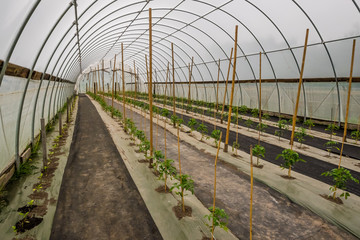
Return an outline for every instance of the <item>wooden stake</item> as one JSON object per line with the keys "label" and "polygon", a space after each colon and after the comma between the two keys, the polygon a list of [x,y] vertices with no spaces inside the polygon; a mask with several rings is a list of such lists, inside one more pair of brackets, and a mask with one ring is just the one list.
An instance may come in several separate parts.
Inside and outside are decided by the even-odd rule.
{"label": "wooden stake", "polygon": [[[163,106],[165,107],[167,98],[167,84],[169,73],[169,63],[168,61],[167,68],[166,76],[165,87],[165,91],[164,102]],[[165,120],[166,122],[166,117]]]}
{"label": "wooden stake", "polygon": [[299,82],[298,87],[297,97],[296,104],[293,117],[292,130],[291,138],[290,142],[291,146],[291,151],[293,148],[293,143],[295,128],[296,124],[297,114],[299,102],[300,95],[302,82],[303,78],[303,74],[305,62],[307,46],[308,39],[309,29],[307,29],[306,32],[305,42],[303,54],[302,64],[301,69]]}
{"label": "wooden stake", "polygon": [[[293,143],[295,130],[297,115],[300,94],[303,77],[304,68],[306,56],[307,45],[308,39],[309,29],[307,29],[306,32],[305,42],[303,54],[302,64],[301,69],[299,82],[297,96],[296,104],[294,113],[293,117],[292,130],[291,138],[290,142],[291,146],[291,151],[293,148]],[[288,175],[290,178],[291,174],[291,166],[289,166]]]}
{"label": "wooden stake", "polygon": [[122,75],[123,91],[123,119],[125,125],[126,119],[126,104],[125,87],[125,81],[124,64],[124,58],[123,43],[121,43],[121,50],[122,60],[121,64],[122,70]]}
{"label": "wooden stake", "polygon": [[[351,91],[352,80],[353,72],[354,57],[355,53],[356,41],[354,38],[353,42],[352,55],[351,60],[350,73],[348,89],[347,103],[345,120],[344,129],[344,133],[342,141],[342,145],[341,147],[339,163],[338,167],[340,170],[341,165],[341,161],[343,152],[344,144],[346,138],[347,130],[348,117],[350,101]],[[340,122],[340,119],[339,120]]]}
{"label": "wooden stake", "polygon": [[252,148],[252,144],[250,147],[250,161],[251,177],[251,181],[250,198],[250,240],[252,240],[252,215],[253,199],[253,159]]}
{"label": "wooden stake", "polygon": [[103,101],[104,99],[105,90],[104,79],[104,60],[102,60],[102,79],[103,93]]}
{"label": "wooden stake", "polygon": [[45,119],[43,118],[40,119],[41,123],[41,137],[42,149],[43,165],[43,170],[46,165],[47,167],[47,157],[48,157],[47,153],[46,136]]}
{"label": "wooden stake", "polygon": [[219,58],[218,65],[218,74],[217,83],[216,98],[216,112],[218,112],[218,96],[219,84],[220,70],[220,60]]}
{"label": "wooden stake", "polygon": [[229,61],[229,63],[227,75],[225,87],[225,90],[223,99],[223,103],[221,115],[221,125],[223,122],[223,116],[225,105],[225,101],[227,93],[227,88],[228,84],[229,76],[231,65],[233,50],[233,49],[232,47]]}
{"label": "wooden stake", "polygon": [[261,51],[259,54],[259,130],[258,141],[258,145],[260,145],[261,126],[262,122],[261,113],[261,98],[262,100],[261,93],[262,93],[261,90],[261,69],[262,65],[261,58]]}
{"label": "wooden stake", "polygon": [[[174,50],[173,43],[171,43],[172,55],[172,67],[173,83],[173,115],[177,114],[176,113],[176,109],[175,96],[175,74],[174,59]],[[174,128],[176,124],[174,121]]]}
{"label": "wooden stake", "polygon": [[152,168],[153,158],[152,159],[153,153],[153,113],[152,104],[153,106],[152,99],[152,10],[153,9],[149,8],[149,69],[149,101],[150,121],[150,155],[151,157],[149,163],[149,168]]}
{"label": "wooden stake", "polygon": [[[115,53],[114,60],[114,65],[113,72],[112,91],[112,109],[114,106],[114,84],[115,80],[113,79],[115,79],[115,75],[116,61],[116,55]],[[113,116],[113,110],[112,112],[112,118]]]}
{"label": "wooden stake", "polygon": [[[178,154],[179,168],[180,184],[181,185],[182,185],[182,175],[181,166],[180,149],[180,145],[179,130],[179,126],[177,126],[177,130],[178,146]],[[184,199],[183,194],[183,189],[181,186],[181,191],[182,203],[182,209],[184,213],[185,211]]]}
{"label": "wooden stake", "polygon": [[232,107],[234,91],[235,80],[236,72],[237,53],[237,49],[238,31],[238,25],[236,25],[235,30],[235,34],[234,59],[233,73],[231,95],[229,107],[228,119],[226,135],[224,150],[222,151],[227,152],[228,152],[228,148],[229,134],[231,119]]}
{"label": "wooden stake", "polygon": [[136,71],[135,63],[135,59],[134,62],[134,67],[135,81],[135,95],[134,96],[136,101],[137,97],[137,80],[136,82],[137,78]]}
{"label": "wooden stake", "polygon": [[[191,86],[192,72],[194,60],[194,57],[192,57],[192,59],[191,66],[189,63],[189,83],[188,98],[188,106],[190,105],[191,97]],[[185,111],[188,112],[188,110]]]}
{"label": "wooden stake", "polygon": [[212,215],[213,213],[212,230],[212,234],[211,239],[213,239],[214,233],[214,218],[216,203],[215,205],[216,199],[216,170],[218,157],[221,143],[222,136],[222,132],[220,132],[219,145],[218,143],[217,153],[215,158],[214,173],[214,189],[213,206],[213,210]]}

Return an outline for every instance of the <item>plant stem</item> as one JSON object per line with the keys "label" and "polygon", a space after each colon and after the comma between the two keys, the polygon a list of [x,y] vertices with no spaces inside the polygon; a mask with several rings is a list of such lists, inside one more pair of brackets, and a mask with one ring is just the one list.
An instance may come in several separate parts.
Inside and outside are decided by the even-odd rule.
{"label": "plant stem", "polygon": [[288,175],[289,179],[291,176],[291,166],[289,166]]}

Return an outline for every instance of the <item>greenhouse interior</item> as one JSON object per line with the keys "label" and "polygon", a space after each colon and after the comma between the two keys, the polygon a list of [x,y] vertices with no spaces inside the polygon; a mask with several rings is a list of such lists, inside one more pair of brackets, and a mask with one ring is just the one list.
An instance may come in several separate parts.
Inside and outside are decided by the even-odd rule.
{"label": "greenhouse interior", "polygon": [[271,1],[255,0],[131,0],[127,1],[105,0],[18,0],[2,1],[0,35],[0,239],[36,240],[41,239],[163,239],[167,240],[246,239],[360,239],[360,0],[275,0]]}

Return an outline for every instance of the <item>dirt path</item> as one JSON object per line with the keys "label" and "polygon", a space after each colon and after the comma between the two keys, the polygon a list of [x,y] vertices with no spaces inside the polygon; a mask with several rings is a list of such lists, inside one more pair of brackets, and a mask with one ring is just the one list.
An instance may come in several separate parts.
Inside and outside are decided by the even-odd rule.
{"label": "dirt path", "polygon": [[131,239],[162,239],[160,234],[144,203],[115,146],[110,135],[95,108],[86,96],[80,94],[79,101],[79,107],[74,136],[67,165],[65,171],[52,228],[51,239]]}
{"label": "dirt path", "polygon": [[[330,224],[308,210],[293,203],[287,198],[263,184],[259,182],[255,182],[254,190],[253,235],[254,239],[356,239],[352,235]],[[233,234],[240,239],[249,239],[249,193],[250,185],[249,176],[235,169],[229,164],[221,162],[218,165],[217,206],[225,209],[229,216],[229,227]],[[182,140],[181,145],[182,166],[183,172],[192,176],[196,184],[195,189],[195,194],[202,203],[207,207],[212,206],[214,157],[199,150]],[[168,158],[175,160],[175,166],[178,167],[177,156],[177,137],[168,132],[167,137],[167,150]],[[158,127],[158,148],[164,152],[163,134],[164,128]],[[133,120],[139,129],[141,125],[140,121],[144,122],[143,116],[133,112]],[[149,136],[149,121],[146,119],[145,123],[147,136]],[[115,102],[114,106],[122,112],[123,108]],[[156,142],[156,125],[154,125],[154,146]],[[126,109],[127,117],[130,117],[130,110]]]}

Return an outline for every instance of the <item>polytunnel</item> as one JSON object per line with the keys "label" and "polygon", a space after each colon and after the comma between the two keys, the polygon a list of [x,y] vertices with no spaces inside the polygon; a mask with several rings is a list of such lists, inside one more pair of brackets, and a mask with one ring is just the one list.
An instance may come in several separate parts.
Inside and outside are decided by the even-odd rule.
{"label": "polytunnel", "polygon": [[0,12],[0,204],[1,239],[295,239],[360,239],[360,218],[360,149],[358,141],[360,137],[360,0],[320,0],[316,1],[278,0],[269,1],[253,0],[206,1],[200,0],[93,0],[56,1],[52,0],[2,1]]}

